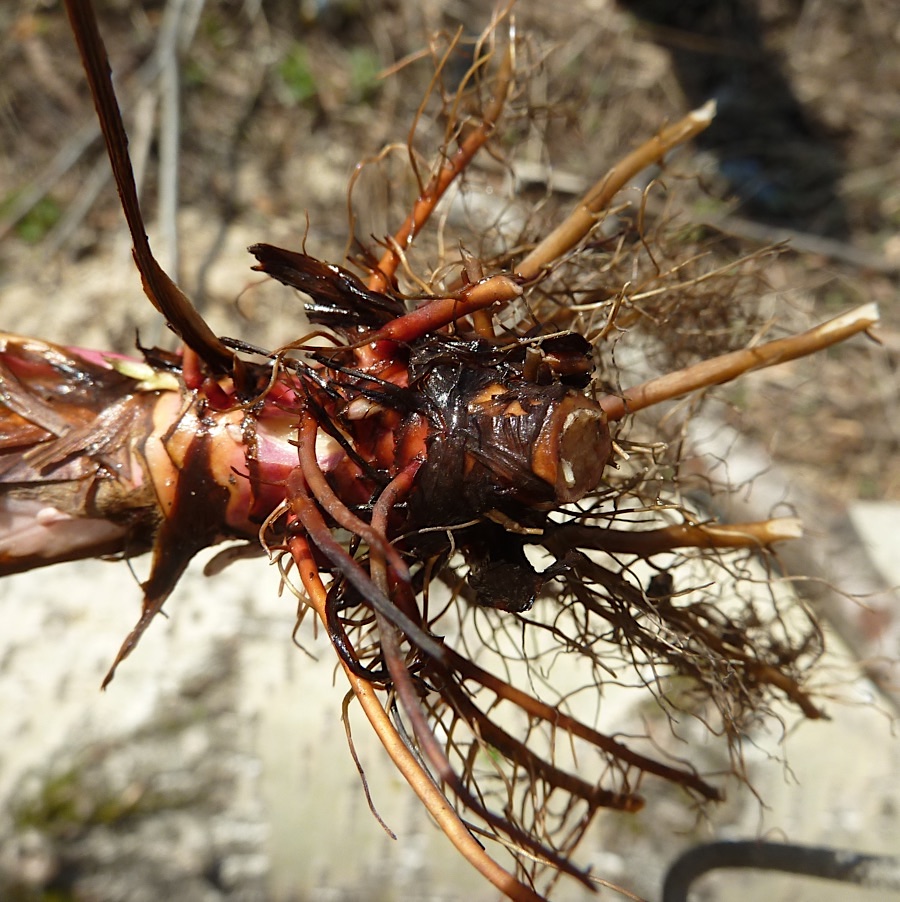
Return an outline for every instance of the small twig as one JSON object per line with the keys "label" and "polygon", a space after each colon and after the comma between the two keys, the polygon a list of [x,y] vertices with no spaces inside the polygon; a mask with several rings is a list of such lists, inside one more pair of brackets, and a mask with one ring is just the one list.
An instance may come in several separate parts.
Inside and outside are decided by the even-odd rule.
{"label": "small twig", "polygon": [[[78,128],[46,166],[17,197],[0,220],[0,241],[4,238],[56,185],[94,144],[102,134],[95,116]],[[125,104],[129,109],[146,103],[146,98],[151,98],[151,104],[155,105],[156,88],[150,88],[161,72],[164,61],[158,40],[157,51],[137,70],[130,84],[139,89],[140,100]],[[63,244],[83,217],[85,211],[97,196],[93,189],[83,188],[76,203],[77,213],[67,213],[64,226],[60,225],[49,233],[51,253]],[[143,166],[139,160],[149,146],[149,134],[144,138],[134,134],[131,148],[137,185],[141,184]],[[189,30],[191,36],[196,29],[196,20],[199,10],[190,14],[195,23]],[[194,6],[203,4],[204,0],[189,0]],[[177,38],[182,39],[179,29],[173,29]]]}
{"label": "small twig", "polygon": [[854,246],[846,242],[814,234],[754,221],[732,215],[719,218],[705,218],[694,221],[729,235],[766,245],[779,244],[796,253],[821,256],[865,270],[886,275],[893,275],[900,272],[900,260],[893,260],[883,255]]}
{"label": "small twig", "polygon": [[185,0],[169,0],[166,6],[157,43],[157,52],[161,60],[160,89],[161,102],[159,132],[160,161],[159,170],[159,192],[157,209],[159,237],[159,247],[158,254],[163,268],[177,280],[179,267],[177,218],[179,189],[180,122],[180,87],[179,60],[176,46],[181,28]]}
{"label": "small twig", "polygon": [[160,93],[161,101],[159,135],[160,154],[158,218],[160,250],[163,268],[177,280],[179,268],[179,242],[177,218],[179,202],[179,160],[181,140],[181,91],[180,80],[181,56],[189,47],[194,35],[205,0],[169,0],[166,5],[156,47],[156,54],[160,63]]}
{"label": "small twig", "polygon": [[132,128],[129,137],[129,146],[138,194],[141,195],[146,177],[155,128],[156,113],[159,99],[156,84],[141,93],[131,107]]}
{"label": "small twig", "polygon": [[105,157],[100,157],[94,164],[89,175],[83,181],[76,197],[67,207],[64,214],[45,236],[42,249],[43,254],[53,255],[70,239],[92,207],[100,193],[112,177],[108,161]]}
{"label": "small twig", "polygon": [[96,120],[92,118],[90,122],[84,124],[74,133],[40,174],[18,196],[10,205],[5,215],[0,220],[0,241],[51,191],[56,184],[78,161],[101,135]]}

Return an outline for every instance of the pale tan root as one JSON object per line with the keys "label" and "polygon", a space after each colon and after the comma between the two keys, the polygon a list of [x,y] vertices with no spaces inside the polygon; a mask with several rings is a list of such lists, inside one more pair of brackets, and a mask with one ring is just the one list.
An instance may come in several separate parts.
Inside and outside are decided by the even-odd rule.
{"label": "pale tan root", "polygon": [[[474,838],[446,798],[397,733],[372,684],[358,677],[342,662],[346,675],[364,713],[392,761],[453,845],[483,876],[508,897],[519,902],[541,902],[542,898],[495,862]],[[326,609],[326,592],[316,567],[312,562],[305,539],[298,537],[289,543],[308,597],[308,602],[327,629]]]}
{"label": "pale tan root", "polygon": [[656,378],[628,389],[620,395],[607,395],[599,400],[610,421],[617,421],[626,415],[665,401],[677,398],[698,390],[730,381],[745,373],[813,354],[861,332],[866,332],[879,322],[878,308],[874,302],[856,308],[802,333],[722,355]]}
{"label": "pale tan root", "polygon": [[632,553],[645,557],[682,548],[756,548],[801,537],[804,531],[798,518],[786,517],[754,522],[723,524],[677,524],[650,530],[617,530],[579,524],[565,525],[554,531],[552,540],[568,547],[594,548],[613,553]]}
{"label": "pale tan root", "polygon": [[715,103],[711,100],[676,123],[663,129],[655,136],[641,145],[616,164],[590,189],[567,219],[542,240],[525,258],[516,269],[516,275],[527,282],[539,277],[544,270],[577,245],[594,227],[617,193],[642,170],[661,161],[665,154],[699,134],[709,126],[715,114]]}

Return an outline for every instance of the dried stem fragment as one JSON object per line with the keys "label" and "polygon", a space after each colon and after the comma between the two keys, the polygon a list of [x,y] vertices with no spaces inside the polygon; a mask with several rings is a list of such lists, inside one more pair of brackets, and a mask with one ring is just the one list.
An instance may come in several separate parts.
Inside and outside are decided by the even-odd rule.
{"label": "dried stem fragment", "polygon": [[211,330],[190,301],[158,264],[151,250],[144,226],[128,149],[128,143],[120,111],[112,85],[109,62],[90,0],[66,0],[66,6],[96,106],[120,198],[134,245],[133,254],[147,297],[177,335],[218,375],[231,374],[235,365],[235,356]]}

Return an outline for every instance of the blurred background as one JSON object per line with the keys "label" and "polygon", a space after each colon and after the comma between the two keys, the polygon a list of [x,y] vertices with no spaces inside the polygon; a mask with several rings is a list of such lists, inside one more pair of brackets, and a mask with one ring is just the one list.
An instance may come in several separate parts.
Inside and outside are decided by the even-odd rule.
{"label": "blurred background", "polygon": [[[564,207],[626,150],[711,96],[720,104],[715,125],[662,178],[675,193],[676,233],[727,258],[789,240],[788,250],[765,261],[759,297],[787,325],[817,321],[870,299],[882,306],[881,347],[862,341],[748,377],[723,393],[714,409],[717,424],[734,431],[749,450],[729,463],[775,493],[745,491],[739,501],[801,507],[814,541],[797,566],[831,580],[828,568],[846,559],[862,582],[845,588],[878,594],[869,621],[844,613],[872,642],[862,654],[892,652],[875,640],[892,635],[900,532],[900,234],[900,24],[893,0],[728,0],[674,4],[641,0],[577,0],[561,10],[522,0],[515,10],[518,31],[529,36],[530,107],[540,115],[512,123],[500,139],[514,154],[518,193],[540,210]],[[345,689],[324,639],[304,629],[291,644],[295,601],[278,593],[277,573],[257,559],[206,580],[199,561],[106,693],[97,691],[109,662],[138,614],[139,579],[125,563],[88,562],[6,579],[0,589],[0,896],[24,900],[253,899],[433,899],[494,898],[452,851],[354,716],[354,739],[376,808],[399,838],[392,842],[370,814],[339,718]],[[414,61],[387,79],[379,74],[423,48],[434,31],[479,33],[491,18],[488,3],[266,2],[102,0],[97,8],[126,118],[154,250],[220,333],[275,347],[303,330],[297,297],[254,279],[245,246],[263,240],[340,262],[348,242],[347,184],[357,162],[406,137],[433,69],[428,60]],[[0,309],[4,329],[64,343],[129,351],[138,328],[145,345],[166,339],[141,289],[74,45],[60,3],[28,1],[0,8]],[[749,736],[748,771],[757,795],[735,784],[717,812],[693,812],[674,794],[661,793],[641,815],[599,817],[581,852],[596,873],[652,900],[674,855],[708,838],[766,835],[896,854],[900,851],[900,772],[888,701],[851,676],[854,665],[835,637],[832,722],[780,727]],[[356,235],[382,234],[408,201],[408,190],[364,174],[355,188]],[[847,898],[839,891],[725,875],[704,882],[696,898]],[[425,117],[419,124],[416,147],[433,153],[442,135]],[[500,169],[486,156],[474,169],[489,182]],[[581,898],[580,890],[561,886],[557,898]]]}

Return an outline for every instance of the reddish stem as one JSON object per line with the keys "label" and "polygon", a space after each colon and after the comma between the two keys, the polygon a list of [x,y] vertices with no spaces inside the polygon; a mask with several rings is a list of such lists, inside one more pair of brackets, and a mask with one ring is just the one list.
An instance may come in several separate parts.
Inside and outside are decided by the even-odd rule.
{"label": "reddish stem", "polygon": [[[395,319],[377,331],[367,334],[357,345],[371,345],[381,342],[410,342],[430,332],[435,331],[476,311],[484,310],[497,303],[506,303],[522,295],[522,287],[515,281],[507,276],[497,275],[465,288],[453,297],[435,299],[418,309]],[[393,346],[388,344],[387,349],[392,350]]]}
{"label": "reddish stem", "polygon": [[[488,140],[505,103],[512,77],[512,50],[506,50],[497,79],[493,99],[486,110],[479,126],[462,143],[453,155],[446,160],[417,199],[407,219],[394,236],[393,244],[402,250],[409,247],[430,217],[439,201],[450,185],[464,170],[475,155]],[[368,287],[373,290],[384,291],[390,283],[400,263],[400,254],[390,246],[384,253],[376,269],[369,278]]]}
{"label": "reddish stem", "polygon": [[385,539],[384,535],[351,512],[330,487],[318,463],[315,448],[318,425],[312,415],[307,412],[302,416],[298,434],[298,450],[300,464],[305,481],[310,491],[324,511],[341,526],[360,537],[372,548],[376,548],[387,558],[396,574],[407,583],[410,579],[408,567],[394,547]]}

